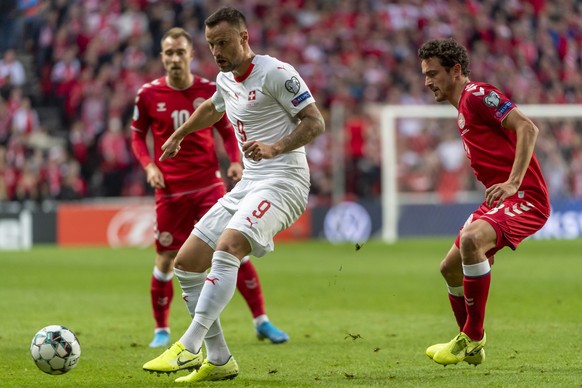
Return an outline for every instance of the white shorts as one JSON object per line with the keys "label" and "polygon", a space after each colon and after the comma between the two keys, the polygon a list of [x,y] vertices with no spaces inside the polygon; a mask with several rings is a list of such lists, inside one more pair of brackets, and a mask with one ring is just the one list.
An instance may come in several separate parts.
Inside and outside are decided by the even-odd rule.
{"label": "white shorts", "polygon": [[266,181],[260,180],[247,180],[243,179],[228,193],[215,204],[200,220],[191,232],[205,242],[214,249],[219,238],[225,229],[233,229],[242,233],[249,241],[252,249],[250,255],[260,257],[274,250],[273,238],[276,234],[287,228],[297,220],[306,208],[308,195],[308,188],[291,180],[271,179]]}

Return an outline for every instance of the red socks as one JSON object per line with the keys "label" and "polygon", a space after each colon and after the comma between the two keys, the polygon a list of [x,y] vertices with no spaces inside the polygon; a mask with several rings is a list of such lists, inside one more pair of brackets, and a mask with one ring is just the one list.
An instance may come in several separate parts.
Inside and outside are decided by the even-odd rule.
{"label": "red socks", "polygon": [[477,277],[469,277],[465,275],[463,282],[464,287],[465,303],[467,311],[467,318],[462,331],[473,340],[478,341],[482,339],[484,334],[484,327],[483,329],[486,306],[490,287],[491,277],[490,271],[484,275]]}
{"label": "red socks", "polygon": [[265,314],[264,300],[258,276],[256,271],[250,259],[246,261],[242,263],[238,271],[237,284],[237,288],[245,300],[254,318]]}
{"label": "red socks", "polygon": [[467,313],[464,296],[456,296],[449,293],[449,300],[456,320],[459,327],[459,331],[462,331],[467,319]]}
{"label": "red socks", "polygon": [[171,281],[164,282],[157,279],[152,274],[151,286],[150,290],[153,313],[156,325],[156,328],[169,328],[168,317],[169,319],[170,306],[173,296],[174,291],[173,286],[173,282]]}

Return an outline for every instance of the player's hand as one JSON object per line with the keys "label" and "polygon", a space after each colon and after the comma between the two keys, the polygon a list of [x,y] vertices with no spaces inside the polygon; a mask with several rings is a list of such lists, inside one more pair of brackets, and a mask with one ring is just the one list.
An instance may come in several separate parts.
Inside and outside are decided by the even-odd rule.
{"label": "player's hand", "polygon": [[158,189],[165,188],[165,183],[163,175],[159,168],[153,163],[149,163],[145,168],[147,181],[153,189]]}
{"label": "player's hand", "polygon": [[516,185],[509,182],[505,182],[503,183],[495,184],[486,189],[485,198],[487,206],[492,207],[499,207],[503,202],[507,198],[513,195],[518,191],[518,187]]}
{"label": "player's hand", "polygon": [[169,137],[167,141],[163,144],[161,148],[163,152],[159,160],[162,161],[168,158],[171,158],[176,156],[180,150],[180,146],[181,140],[176,139],[172,136]]}
{"label": "player's hand", "polygon": [[269,159],[278,156],[273,146],[269,145],[254,140],[244,143],[242,147],[243,153],[246,158],[255,161],[259,161],[263,159]]}
{"label": "player's hand", "polygon": [[232,162],[234,163],[231,163],[227,171],[227,175],[229,179],[230,179],[234,182],[238,182],[242,178],[242,174],[243,170],[241,163],[237,162]]}

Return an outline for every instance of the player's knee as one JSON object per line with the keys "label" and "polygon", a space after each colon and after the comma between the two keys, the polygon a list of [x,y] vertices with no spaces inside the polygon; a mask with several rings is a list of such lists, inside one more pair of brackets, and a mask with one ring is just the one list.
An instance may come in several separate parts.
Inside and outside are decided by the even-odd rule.
{"label": "player's knee", "polygon": [[248,255],[251,251],[251,247],[250,243],[244,235],[238,231],[229,229],[226,229],[219,239],[216,245],[216,250],[226,252],[240,259]]}
{"label": "player's knee", "polygon": [[451,261],[445,258],[440,264],[440,268],[439,269],[441,274],[448,284],[453,284],[455,280],[456,280],[460,277],[462,280],[462,268]]}
{"label": "player's knee", "polygon": [[460,248],[461,254],[464,259],[469,256],[474,256],[480,251],[482,244],[482,237],[481,233],[477,230],[468,230],[461,233],[460,244]]}

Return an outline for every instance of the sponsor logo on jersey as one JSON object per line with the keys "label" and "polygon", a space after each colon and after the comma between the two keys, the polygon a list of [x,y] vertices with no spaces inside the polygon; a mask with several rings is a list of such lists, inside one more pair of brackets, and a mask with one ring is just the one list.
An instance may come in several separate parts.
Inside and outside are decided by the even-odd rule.
{"label": "sponsor logo on jersey", "polygon": [[294,95],[295,95],[299,92],[300,88],[300,83],[298,79],[294,76],[293,77],[285,82],[285,86],[286,90]]}
{"label": "sponsor logo on jersey", "polygon": [[310,98],[311,98],[310,92],[306,91],[305,92],[293,99],[292,102],[293,106],[297,106],[301,104],[304,101]]}
{"label": "sponsor logo on jersey", "polygon": [[503,117],[506,112],[513,106],[513,103],[510,101],[506,101],[505,103],[500,106],[497,110],[495,115],[496,115],[497,118]]}
{"label": "sponsor logo on jersey", "polygon": [[248,94],[248,101],[252,101],[256,100],[256,90],[251,90]]}
{"label": "sponsor logo on jersey", "polygon": [[157,112],[165,112],[166,110],[166,103],[164,102],[158,102],[157,105]]}
{"label": "sponsor logo on jersey", "polygon": [[494,91],[490,91],[484,98],[484,103],[489,107],[493,108],[498,106],[501,100],[499,95],[495,92]]}

